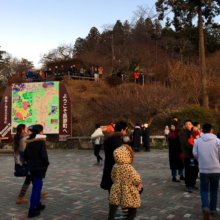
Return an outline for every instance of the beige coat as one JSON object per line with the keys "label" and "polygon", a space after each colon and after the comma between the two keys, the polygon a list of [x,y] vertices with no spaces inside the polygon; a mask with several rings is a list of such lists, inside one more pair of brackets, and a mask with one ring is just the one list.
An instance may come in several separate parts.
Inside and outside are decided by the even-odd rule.
{"label": "beige coat", "polygon": [[134,158],[134,154],[130,146],[126,145],[122,145],[122,146],[114,151],[114,156],[116,163],[113,168],[111,173],[113,184],[111,188],[110,196],[109,200],[110,204],[115,205],[119,205],[123,207],[136,208],[140,207],[141,204],[139,191],[137,189],[137,185],[141,183],[141,178],[140,176],[132,166],[131,164],[132,164]]}

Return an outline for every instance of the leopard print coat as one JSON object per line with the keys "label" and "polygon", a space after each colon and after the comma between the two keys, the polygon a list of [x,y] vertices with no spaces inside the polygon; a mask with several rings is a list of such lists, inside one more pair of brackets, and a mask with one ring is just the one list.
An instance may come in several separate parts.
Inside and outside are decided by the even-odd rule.
{"label": "leopard print coat", "polygon": [[130,146],[126,145],[122,145],[121,147],[117,148],[114,152],[114,156],[116,163],[113,168],[111,174],[113,184],[111,188],[109,202],[113,205],[119,205],[123,207],[135,208],[140,207],[141,204],[139,191],[138,191],[136,186],[141,183],[141,177],[131,165],[134,159],[134,154]]}

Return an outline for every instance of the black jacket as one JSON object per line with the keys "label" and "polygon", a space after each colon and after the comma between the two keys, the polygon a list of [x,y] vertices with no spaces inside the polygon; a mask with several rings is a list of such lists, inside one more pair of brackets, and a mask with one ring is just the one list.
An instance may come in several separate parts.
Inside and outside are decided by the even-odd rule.
{"label": "black jacket", "polygon": [[24,158],[28,165],[29,169],[29,170],[33,176],[33,177],[38,178],[45,178],[46,171],[49,165],[48,156],[45,143],[46,139],[42,138],[35,138],[33,139],[29,139],[27,140],[27,144],[24,153]]}
{"label": "black jacket", "polygon": [[47,73],[47,75],[53,75],[51,70],[48,70]]}
{"label": "black jacket", "polygon": [[149,128],[144,128],[142,135],[143,133],[143,143],[145,146],[149,146],[150,145],[149,134]]}
{"label": "black jacket", "polygon": [[72,74],[76,74],[77,72],[77,68],[76,67],[72,67]]}
{"label": "black jacket", "polygon": [[65,68],[61,68],[61,74],[64,75],[65,73]]}
{"label": "black jacket", "polygon": [[184,168],[183,163],[183,162],[180,158],[180,153],[182,153],[181,144],[179,137],[178,135],[178,137],[173,139],[169,139],[169,157],[170,169],[173,170],[182,169]]}
{"label": "black jacket", "polygon": [[60,75],[59,69],[57,68],[54,69],[54,74],[55,76]]}
{"label": "black jacket", "polygon": [[135,147],[139,147],[140,145],[140,136],[142,135],[142,131],[141,128],[135,128],[134,132],[133,133],[133,137],[134,145]]}
{"label": "black jacket", "polygon": [[112,169],[115,164],[115,162],[113,154],[114,150],[121,146],[123,144],[124,144],[122,137],[123,137],[123,134],[119,132],[115,132],[106,135],[104,143],[105,157],[105,162],[103,171],[103,175],[102,180],[100,185],[102,189],[109,190],[110,190],[113,183],[111,177],[111,173]]}

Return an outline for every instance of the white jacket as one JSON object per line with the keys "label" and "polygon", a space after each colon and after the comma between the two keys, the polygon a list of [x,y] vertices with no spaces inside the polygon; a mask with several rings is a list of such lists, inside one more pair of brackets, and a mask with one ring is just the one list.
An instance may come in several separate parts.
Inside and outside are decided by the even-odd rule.
{"label": "white jacket", "polygon": [[91,139],[95,139],[95,145],[100,145],[100,137],[104,136],[104,135],[101,128],[97,128],[99,129],[96,129],[94,133],[91,135]]}
{"label": "white jacket", "polygon": [[193,153],[194,157],[198,160],[200,173],[220,173],[220,139],[218,139],[216,135],[208,133],[206,133],[199,138],[200,139],[195,140],[193,149]]}

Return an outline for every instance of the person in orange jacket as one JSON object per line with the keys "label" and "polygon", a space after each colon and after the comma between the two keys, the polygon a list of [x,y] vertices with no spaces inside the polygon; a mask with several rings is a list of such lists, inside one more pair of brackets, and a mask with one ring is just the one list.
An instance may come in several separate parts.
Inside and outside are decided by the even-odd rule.
{"label": "person in orange jacket", "polygon": [[114,129],[115,125],[116,124],[110,123],[109,124],[107,128],[107,132],[106,130],[107,133],[111,133],[115,131]]}

